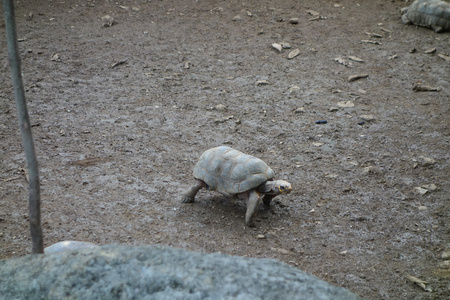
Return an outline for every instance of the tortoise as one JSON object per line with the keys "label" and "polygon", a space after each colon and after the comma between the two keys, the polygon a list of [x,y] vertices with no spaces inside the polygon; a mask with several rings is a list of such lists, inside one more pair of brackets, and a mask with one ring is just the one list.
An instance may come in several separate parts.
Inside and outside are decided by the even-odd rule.
{"label": "tortoise", "polygon": [[420,26],[431,28],[436,32],[450,31],[450,3],[445,1],[437,0],[416,0],[408,7],[403,8],[401,11],[402,17],[402,21],[406,24],[414,24]]}
{"label": "tortoise", "polygon": [[77,241],[62,241],[45,248],[44,251],[45,254],[57,253],[58,252],[68,251],[87,248],[94,248],[99,246],[97,245],[89,242]]}
{"label": "tortoise", "polygon": [[231,196],[235,196],[240,199],[247,201],[247,209],[245,217],[245,223],[250,227],[254,227],[254,219],[261,202],[268,208],[272,199],[277,195],[290,193],[292,189],[291,184],[283,180],[273,180],[274,174],[273,170],[262,160],[250,155],[245,154],[235,149],[225,146],[219,146],[203,152],[193,170],[194,182],[191,188],[184,193],[182,197],[182,202],[186,203],[190,203],[194,201],[196,195],[200,189],[215,190],[223,194]]}

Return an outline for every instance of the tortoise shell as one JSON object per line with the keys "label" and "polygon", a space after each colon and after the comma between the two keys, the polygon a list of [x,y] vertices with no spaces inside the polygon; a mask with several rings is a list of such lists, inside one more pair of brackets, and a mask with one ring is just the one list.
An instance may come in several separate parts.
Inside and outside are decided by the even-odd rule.
{"label": "tortoise shell", "polygon": [[199,160],[194,168],[193,173],[194,177],[205,182],[210,190],[215,190],[229,194],[238,194],[252,189],[273,178],[274,174],[273,170],[263,161],[253,156],[245,154],[232,148],[225,146],[221,146],[207,150],[200,156]]}
{"label": "tortoise shell", "polygon": [[407,24],[410,23],[420,26],[428,27],[433,29],[436,31],[450,31],[450,3],[440,0],[416,0],[408,7],[403,9],[404,13],[402,17],[403,22]]}

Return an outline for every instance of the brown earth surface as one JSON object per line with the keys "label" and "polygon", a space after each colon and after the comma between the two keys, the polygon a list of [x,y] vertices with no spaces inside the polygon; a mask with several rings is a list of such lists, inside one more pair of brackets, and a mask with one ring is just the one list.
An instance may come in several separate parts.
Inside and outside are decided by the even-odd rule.
{"label": "brown earth surface", "polygon": [[[450,250],[449,112],[450,76],[450,34],[402,24],[399,11],[406,1],[371,0],[189,1],[28,1],[15,1],[18,36],[26,94],[40,168],[43,228],[46,246],[62,240],[90,241],[99,244],[119,243],[133,245],[162,244],[191,250],[281,260],[369,299],[450,299],[450,273],[441,254]],[[203,150],[224,144],[261,158],[275,170],[276,178],[289,180],[295,188],[291,194],[275,198],[270,210],[260,210],[255,229],[244,226],[245,202],[202,190],[193,204],[180,203],[181,194],[192,184],[192,168]],[[27,207],[26,169],[6,52],[4,16],[0,20],[1,73],[0,78],[0,259],[20,257],[31,252]],[[408,274],[429,282],[430,293],[405,278]],[[434,92],[415,92],[412,87],[419,84],[440,88]],[[112,27],[102,27],[105,14],[116,20]],[[289,43],[290,49],[274,50],[272,43]],[[300,54],[290,60],[286,56],[297,48]],[[369,75],[358,80],[348,81],[351,75]],[[298,24],[290,23],[291,18],[298,18]],[[319,120],[327,120],[327,124],[315,124]]]}

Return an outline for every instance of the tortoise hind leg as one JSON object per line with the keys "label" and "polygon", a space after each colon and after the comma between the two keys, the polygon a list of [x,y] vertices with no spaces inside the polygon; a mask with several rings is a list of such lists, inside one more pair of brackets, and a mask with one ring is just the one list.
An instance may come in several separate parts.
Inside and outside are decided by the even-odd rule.
{"label": "tortoise hind leg", "polygon": [[183,194],[181,199],[183,203],[190,203],[194,202],[195,197],[198,192],[201,188],[206,186],[206,185],[203,181],[196,179],[195,180],[195,181],[191,188],[188,190]]}
{"label": "tortoise hind leg", "polygon": [[254,221],[256,214],[261,203],[261,198],[259,194],[256,190],[251,190],[248,195],[247,209],[245,219],[246,226],[253,227],[255,226]]}

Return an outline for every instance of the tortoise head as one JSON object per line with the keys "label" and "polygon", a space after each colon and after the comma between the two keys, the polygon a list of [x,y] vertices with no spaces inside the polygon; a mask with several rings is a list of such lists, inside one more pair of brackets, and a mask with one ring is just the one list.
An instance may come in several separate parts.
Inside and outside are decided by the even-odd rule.
{"label": "tortoise head", "polygon": [[289,194],[292,190],[291,184],[289,182],[282,180],[276,180],[274,183],[274,184],[273,190],[278,194],[280,194],[284,195]]}

